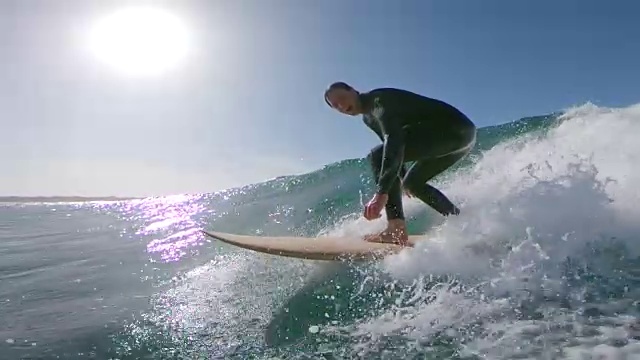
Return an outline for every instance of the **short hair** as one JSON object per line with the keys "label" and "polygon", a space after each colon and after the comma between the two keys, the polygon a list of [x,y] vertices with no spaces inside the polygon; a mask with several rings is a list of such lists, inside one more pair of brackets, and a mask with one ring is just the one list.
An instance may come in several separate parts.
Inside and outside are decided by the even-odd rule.
{"label": "short hair", "polygon": [[325,89],[324,96],[325,101],[331,108],[332,106],[328,100],[328,93],[331,91],[338,89],[350,90],[354,90],[354,88],[350,86],[350,85],[344,82],[340,81],[332,83],[326,90]]}

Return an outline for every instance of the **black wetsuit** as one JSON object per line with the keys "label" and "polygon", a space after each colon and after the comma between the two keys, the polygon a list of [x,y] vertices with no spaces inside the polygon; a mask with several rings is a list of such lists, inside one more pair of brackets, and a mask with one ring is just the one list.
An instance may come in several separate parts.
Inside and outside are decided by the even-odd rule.
{"label": "black wetsuit", "polygon": [[[382,88],[359,94],[364,113],[363,119],[366,125],[378,135],[384,143],[372,149],[369,157],[377,183],[376,192],[389,195],[386,209],[387,219],[404,219],[401,185],[408,189],[412,194],[443,215],[459,214],[459,209],[441,192],[427,183],[430,179],[447,169],[467,154],[475,143],[476,127],[465,115],[455,108],[441,101],[422,96],[408,91],[390,88]],[[407,171],[404,162],[415,162]]]}

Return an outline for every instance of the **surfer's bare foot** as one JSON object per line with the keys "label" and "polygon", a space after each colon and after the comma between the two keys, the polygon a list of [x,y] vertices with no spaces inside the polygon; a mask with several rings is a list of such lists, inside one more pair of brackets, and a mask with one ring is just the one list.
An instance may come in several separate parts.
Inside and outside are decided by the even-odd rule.
{"label": "surfer's bare foot", "polygon": [[392,243],[404,246],[408,245],[408,236],[405,222],[401,220],[390,220],[387,229],[379,233],[365,235],[365,241],[376,242],[388,243]]}

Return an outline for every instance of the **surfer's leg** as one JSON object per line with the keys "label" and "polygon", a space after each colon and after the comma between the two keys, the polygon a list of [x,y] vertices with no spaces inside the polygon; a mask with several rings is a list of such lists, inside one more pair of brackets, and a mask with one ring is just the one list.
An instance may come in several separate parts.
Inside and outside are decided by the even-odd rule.
{"label": "surfer's leg", "polygon": [[403,180],[403,185],[415,196],[441,214],[445,216],[452,215],[458,215],[460,211],[442,192],[426,183],[431,179],[453,165],[464,156],[468,152],[462,152],[443,156],[445,157],[419,160],[408,170],[406,175]]}
{"label": "surfer's leg", "polygon": [[[401,183],[401,179],[399,176],[392,186],[388,194],[388,199],[385,208],[386,215],[388,223],[386,229],[381,232],[372,234],[365,236],[365,241],[406,244],[408,237],[403,209]],[[379,145],[372,150],[368,156],[373,172],[375,179],[379,178],[381,167],[383,151],[383,146]]]}
{"label": "surfer's leg", "polygon": [[[439,133],[437,139],[432,133],[424,136],[418,132],[411,134],[410,139],[406,146],[405,158],[415,161],[414,165],[409,169],[403,179],[402,186],[407,188],[412,194],[444,216],[457,215],[461,212],[442,192],[426,182],[446,170],[468,154],[475,143],[476,133],[475,127],[469,127],[450,131],[446,133]],[[424,139],[427,135],[430,139]]]}
{"label": "surfer's leg", "polygon": [[[392,186],[388,194],[388,200],[385,209],[387,220],[404,220],[404,214],[402,200],[401,180],[399,176],[397,180]],[[377,181],[380,175],[383,152],[383,145],[380,145],[373,148],[369,154],[368,159],[371,165],[374,177]]]}

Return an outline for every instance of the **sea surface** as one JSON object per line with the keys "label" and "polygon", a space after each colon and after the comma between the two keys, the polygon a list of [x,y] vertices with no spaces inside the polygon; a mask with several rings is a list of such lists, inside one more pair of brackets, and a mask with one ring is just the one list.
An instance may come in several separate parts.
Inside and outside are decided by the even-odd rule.
{"label": "sea surface", "polygon": [[405,199],[412,234],[422,234],[425,240],[415,248],[373,263],[316,262],[260,254],[208,240],[200,232],[200,228],[244,234],[284,235],[363,234],[381,229],[385,222],[361,220],[362,204],[372,194],[372,178],[366,162],[359,158],[331,164],[308,174],[281,177],[262,183],[211,193],[124,200],[13,202],[0,203],[0,359],[588,359],[640,359],[640,259],[640,105],[613,109],[588,104],[556,114],[529,118],[479,130],[478,144],[471,155],[434,182],[461,207],[462,215],[445,219],[414,199]]}

